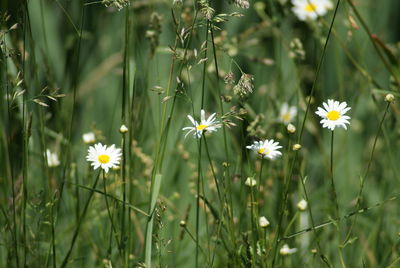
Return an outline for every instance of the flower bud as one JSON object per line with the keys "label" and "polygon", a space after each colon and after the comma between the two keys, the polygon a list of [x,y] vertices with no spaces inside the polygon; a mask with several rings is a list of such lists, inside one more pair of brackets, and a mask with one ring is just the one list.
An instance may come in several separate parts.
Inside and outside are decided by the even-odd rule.
{"label": "flower bud", "polygon": [[270,224],[270,223],[267,219],[266,217],[262,216],[259,218],[259,225],[261,228],[265,228],[269,226]]}
{"label": "flower bud", "polygon": [[288,133],[292,134],[295,133],[296,129],[296,128],[293,124],[289,123],[287,126],[287,129]]}
{"label": "flower bud", "polygon": [[121,134],[124,134],[128,132],[128,128],[123,124],[120,128],[119,130]]}
{"label": "flower bud", "polygon": [[389,102],[393,102],[395,98],[393,94],[387,94],[385,97],[385,101],[391,103]]}
{"label": "flower bud", "polygon": [[292,151],[297,151],[301,149],[303,147],[299,144],[294,144],[292,148],[294,150]]}
{"label": "flower bud", "polygon": [[245,182],[245,185],[251,187],[252,187],[256,186],[257,182],[256,181],[253,177],[248,177]]}
{"label": "flower bud", "polygon": [[306,200],[303,199],[297,203],[297,208],[301,211],[305,211],[307,209],[307,205],[308,205]]}
{"label": "flower bud", "polygon": [[89,133],[84,133],[82,136],[82,138],[85,144],[91,144],[96,142],[95,134],[92,132],[87,132]]}

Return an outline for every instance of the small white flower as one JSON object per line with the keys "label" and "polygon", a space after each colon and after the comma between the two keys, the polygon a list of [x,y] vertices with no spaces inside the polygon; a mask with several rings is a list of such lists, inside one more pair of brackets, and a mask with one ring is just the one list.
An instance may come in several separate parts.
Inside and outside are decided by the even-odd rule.
{"label": "small white flower", "polygon": [[293,13],[297,16],[299,20],[303,21],[308,20],[313,20],[317,19],[318,16],[322,16],[326,14],[328,10],[333,8],[333,6],[330,0],[292,0],[293,7],[292,8]]}
{"label": "small white flower", "polygon": [[82,136],[82,138],[85,144],[91,144],[95,142],[96,141],[95,134],[92,132],[87,132],[89,133],[84,133]]}
{"label": "small white flower", "polygon": [[252,150],[257,153],[264,158],[269,158],[267,159],[273,160],[277,158],[283,154],[277,150],[283,147],[278,145],[280,144],[272,139],[270,140],[266,139],[265,141],[255,141],[252,145],[248,146],[246,146],[246,148]]}
{"label": "small white flower", "polygon": [[324,128],[328,128],[333,131],[337,126],[340,127],[344,127],[342,128],[347,129],[346,124],[350,124],[348,120],[350,119],[350,117],[345,115],[347,111],[351,109],[352,108],[348,107],[346,102],[339,103],[339,101],[332,100],[328,100],[326,104],[324,101],[323,105],[325,109],[318,107],[316,114],[323,118],[320,122]]}
{"label": "small white flower", "polygon": [[256,181],[253,177],[248,177],[245,182],[245,185],[251,187],[252,187],[256,186],[257,182]]}
{"label": "small white flower", "polygon": [[188,129],[188,131],[185,136],[185,139],[188,134],[194,132],[192,137],[197,138],[201,138],[204,131],[205,132],[212,132],[217,131],[217,129],[221,127],[221,124],[215,119],[216,113],[211,114],[206,120],[205,115],[205,111],[201,109],[201,118],[200,123],[193,119],[194,118],[190,115],[187,116],[193,125],[193,127],[185,127],[181,130],[187,131]]}
{"label": "small white flower", "polygon": [[270,224],[270,223],[265,216],[261,216],[259,219],[259,225],[261,228],[265,228],[269,226]]}
{"label": "small white flower", "polygon": [[287,255],[293,254],[293,253],[297,252],[297,248],[288,248],[290,247],[286,244],[284,244],[282,248],[280,250],[280,254],[284,256]]}
{"label": "small white flower", "polygon": [[46,151],[46,155],[47,159],[48,167],[56,167],[60,165],[60,162],[57,154],[56,153],[52,153],[48,148]]}
{"label": "small white flower", "polygon": [[281,106],[279,118],[278,120],[286,125],[287,125],[293,121],[297,114],[297,107],[293,106],[289,106],[287,103],[283,103],[283,105]]}
{"label": "small white flower", "polygon": [[307,205],[308,205],[306,200],[303,199],[301,200],[297,203],[297,208],[302,211],[305,211],[307,209]]}
{"label": "small white flower", "polygon": [[92,165],[94,169],[96,169],[100,167],[107,173],[108,173],[109,169],[117,167],[121,158],[121,149],[115,148],[115,144],[108,147],[105,145],[100,144],[102,143],[98,143],[93,146],[89,147],[87,158],[86,156],[87,161],[92,162],[91,165]]}

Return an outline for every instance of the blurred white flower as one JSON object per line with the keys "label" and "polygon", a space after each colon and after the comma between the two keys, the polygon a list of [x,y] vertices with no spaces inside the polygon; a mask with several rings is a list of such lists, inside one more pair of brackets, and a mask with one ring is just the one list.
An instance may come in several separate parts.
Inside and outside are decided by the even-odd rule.
{"label": "blurred white flower", "polygon": [[286,244],[284,244],[282,248],[280,250],[280,254],[284,256],[293,254],[293,253],[297,252],[297,248],[288,248],[290,247]]}
{"label": "blurred white flower", "polygon": [[187,116],[193,125],[192,127],[185,127],[181,130],[187,131],[188,129],[188,131],[185,136],[185,139],[188,134],[194,132],[192,137],[197,138],[201,138],[204,131],[205,132],[212,132],[217,131],[217,129],[221,127],[221,124],[215,119],[216,113],[211,114],[206,120],[205,116],[205,112],[202,108],[201,113],[201,119],[200,123],[193,119],[194,118],[190,115]]}
{"label": "blurred white flower", "polygon": [[56,167],[60,165],[60,162],[57,154],[56,153],[52,153],[48,148],[46,151],[46,155],[47,159],[48,167]]}
{"label": "blurred white flower", "polygon": [[292,0],[293,7],[292,8],[293,13],[297,16],[299,20],[303,21],[308,20],[313,20],[317,19],[318,16],[322,16],[326,14],[328,10],[333,8],[333,6],[330,0]]}
{"label": "blurred white flower", "polygon": [[255,179],[252,177],[248,177],[245,182],[245,185],[250,187],[254,187],[257,183]]}
{"label": "blurred white flower", "polygon": [[89,133],[84,133],[82,136],[83,141],[85,142],[83,143],[90,144],[91,144],[95,142],[96,141],[95,134],[92,132],[87,132]]}
{"label": "blurred white flower", "polygon": [[100,144],[102,143],[98,143],[93,146],[89,147],[87,158],[86,156],[87,161],[92,162],[91,165],[96,169],[100,167],[101,167],[107,174],[110,168],[114,168],[118,166],[121,158],[121,149],[115,148],[115,144],[108,147],[105,145]]}
{"label": "blurred white flower", "polygon": [[281,107],[280,112],[279,118],[278,120],[286,125],[287,125],[293,121],[297,114],[297,107],[293,106],[289,106],[288,103],[283,103]]}
{"label": "blurred white flower", "polygon": [[316,114],[323,118],[320,122],[324,128],[328,128],[333,131],[337,126],[340,127],[344,127],[342,128],[347,129],[346,124],[350,124],[349,120],[350,118],[351,117],[345,115],[347,111],[351,109],[352,108],[348,107],[346,102],[339,103],[339,101],[331,100],[331,99],[326,102],[328,103],[323,102],[324,109],[320,107],[318,107]]}
{"label": "blurred white flower", "polygon": [[283,147],[278,145],[280,144],[272,139],[270,140],[266,139],[265,141],[255,141],[252,145],[248,146],[245,147],[257,153],[264,158],[269,158],[267,159],[273,160],[277,158],[283,154],[277,150]]}
{"label": "blurred white flower", "polygon": [[297,203],[297,208],[302,211],[305,211],[307,209],[307,205],[308,205],[306,200],[303,199],[301,200]]}
{"label": "blurred white flower", "polygon": [[259,225],[261,228],[265,228],[269,226],[270,224],[270,223],[266,217],[265,216],[261,216],[259,219]]}

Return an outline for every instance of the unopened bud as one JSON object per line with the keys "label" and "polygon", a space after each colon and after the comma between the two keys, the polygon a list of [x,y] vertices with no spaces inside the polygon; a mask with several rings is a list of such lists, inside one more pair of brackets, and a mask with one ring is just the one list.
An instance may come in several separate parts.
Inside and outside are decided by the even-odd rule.
{"label": "unopened bud", "polygon": [[297,151],[301,149],[303,147],[299,144],[294,144],[292,148],[294,150],[292,151]]}
{"label": "unopened bud", "polygon": [[308,205],[306,200],[303,199],[297,203],[297,208],[301,211],[305,211],[307,207],[307,205]]}
{"label": "unopened bud", "polygon": [[128,128],[123,124],[120,128],[119,130],[121,134],[124,134],[128,132]]}
{"label": "unopened bud", "polygon": [[180,222],[180,226],[182,227],[186,227],[186,221],[182,220]]}
{"label": "unopened bud", "polygon": [[270,223],[267,219],[266,217],[262,216],[259,218],[259,225],[261,228],[265,228],[269,226],[270,224]]}
{"label": "unopened bud", "polygon": [[296,128],[293,124],[289,123],[287,126],[287,129],[288,133],[295,133],[296,129]]}
{"label": "unopened bud", "polygon": [[393,94],[387,94],[385,97],[385,101],[391,103],[389,102],[393,102],[395,98]]}
{"label": "unopened bud", "polygon": [[255,179],[252,177],[248,177],[245,182],[245,185],[250,187],[254,187],[257,183]]}

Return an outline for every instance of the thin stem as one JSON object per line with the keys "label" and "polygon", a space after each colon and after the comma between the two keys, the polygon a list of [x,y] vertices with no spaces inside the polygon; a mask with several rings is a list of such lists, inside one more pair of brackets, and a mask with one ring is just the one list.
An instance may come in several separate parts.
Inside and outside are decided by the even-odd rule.
{"label": "thin stem", "polygon": [[330,168],[331,188],[335,205],[335,218],[340,218],[339,206],[338,202],[336,189],[334,181],[333,162],[333,156],[334,138],[334,131],[331,131],[331,137],[330,156]]}
{"label": "thin stem", "polygon": [[[118,247],[119,252],[122,256],[123,252],[121,252],[121,246],[120,241],[118,241],[117,231],[114,225],[113,218],[110,208],[108,200],[107,191],[106,176],[104,170],[103,173],[103,185],[104,197],[107,211],[110,221],[112,231],[114,234]],[[121,239],[123,239],[122,235],[121,234]],[[123,204],[124,206],[124,203]]]}
{"label": "thin stem", "polygon": [[92,191],[90,191],[89,196],[86,202],[82,213],[77,224],[71,243],[68,251],[62,262],[61,266],[59,267],[64,268],[68,265],[68,260],[71,254],[77,238],[82,224],[86,215],[89,205],[96,188],[100,175],[101,171],[99,171],[97,175],[94,183],[92,187]]}
{"label": "thin stem", "polygon": [[306,201],[308,205],[307,205],[309,213],[313,231],[315,236],[318,249],[319,253],[319,255],[322,260],[328,267],[332,267],[332,266],[327,258],[323,252],[320,243],[320,238],[316,230],[315,225],[314,216],[313,218],[311,203],[309,199],[303,176],[301,176],[300,181],[301,179],[301,183]]}
{"label": "thin stem", "polygon": [[252,262],[252,267],[256,267],[257,261],[257,252],[256,254],[257,246],[257,223],[254,208],[255,201],[254,198],[254,193],[252,184],[252,180],[250,183],[250,197],[251,205],[250,203],[251,213],[251,221],[252,237],[253,237],[252,241],[253,247]]}
{"label": "thin stem", "polygon": [[196,194],[197,192],[196,201],[196,237],[196,256],[195,258],[196,268],[198,268],[199,262],[198,264],[199,250],[200,248],[199,243],[199,225],[200,219],[199,221],[200,215],[200,188],[201,168],[201,158],[202,152],[201,148],[202,140],[201,140],[197,143],[199,144],[198,148],[199,152],[198,160],[197,181],[197,187]]}
{"label": "thin stem", "polygon": [[209,150],[206,137],[203,135],[204,142],[207,155],[209,163],[213,176],[216,186],[219,199],[221,207],[223,205],[223,201],[222,199],[221,192],[217,176],[216,175],[214,168],[209,151]]}
{"label": "thin stem", "polygon": [[[369,172],[376,146],[378,138],[382,129],[383,123],[389,110],[390,104],[388,101],[386,108],[379,125],[374,141],[370,157],[364,176],[361,180],[361,183],[359,192],[357,198],[356,210],[360,210],[359,209],[361,205],[361,199],[364,186],[364,184],[368,176]],[[354,219],[351,223],[350,227],[345,239],[344,244],[348,241],[352,232],[354,226],[357,220],[357,214]]]}

